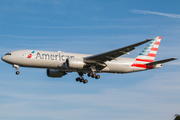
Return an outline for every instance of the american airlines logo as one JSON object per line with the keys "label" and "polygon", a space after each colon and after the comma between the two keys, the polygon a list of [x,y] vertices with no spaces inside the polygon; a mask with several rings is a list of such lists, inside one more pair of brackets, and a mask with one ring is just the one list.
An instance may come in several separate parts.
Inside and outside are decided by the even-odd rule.
{"label": "american airlines logo", "polygon": [[[51,60],[60,60],[64,61],[69,58],[74,58],[74,56],[71,56],[63,54],[57,53],[59,54],[46,54],[38,52],[37,53],[35,58],[38,59]],[[29,54],[27,58],[31,58],[32,56],[32,54],[30,54],[30,56]],[[33,53],[34,53],[34,52],[33,51]]]}
{"label": "american airlines logo", "polygon": [[27,58],[30,58],[34,55],[32,54],[36,51],[32,51],[28,56]]}

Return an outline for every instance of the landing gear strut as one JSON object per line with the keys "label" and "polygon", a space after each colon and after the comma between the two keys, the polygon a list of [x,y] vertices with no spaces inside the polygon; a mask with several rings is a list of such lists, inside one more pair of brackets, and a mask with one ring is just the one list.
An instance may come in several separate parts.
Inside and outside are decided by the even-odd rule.
{"label": "landing gear strut", "polygon": [[15,65],[14,63],[13,67],[16,68],[17,72],[16,70],[16,75],[19,75],[20,74],[19,69],[19,65]]}

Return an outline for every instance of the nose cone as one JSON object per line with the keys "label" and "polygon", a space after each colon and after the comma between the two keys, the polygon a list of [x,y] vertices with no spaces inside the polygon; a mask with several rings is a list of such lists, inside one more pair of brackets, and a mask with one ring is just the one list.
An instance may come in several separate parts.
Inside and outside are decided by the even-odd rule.
{"label": "nose cone", "polygon": [[5,62],[9,64],[16,64],[17,62],[21,62],[20,56],[20,52],[18,51],[15,51],[7,53],[5,55],[0,58]]}
{"label": "nose cone", "polygon": [[5,56],[4,56],[0,58],[3,59],[1,60],[5,61]]}
{"label": "nose cone", "polygon": [[1,58],[4,62],[9,63],[10,63],[10,59],[9,61],[8,56],[4,55],[6,56],[2,56]]}

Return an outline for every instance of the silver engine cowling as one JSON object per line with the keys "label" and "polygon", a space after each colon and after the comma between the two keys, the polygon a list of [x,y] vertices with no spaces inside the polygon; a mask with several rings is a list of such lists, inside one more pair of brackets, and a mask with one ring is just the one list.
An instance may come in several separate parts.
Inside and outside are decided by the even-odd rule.
{"label": "silver engine cowling", "polygon": [[53,77],[53,78],[57,77],[61,77],[67,74],[66,72],[63,72],[59,70],[51,69],[47,69],[47,76],[49,77]]}
{"label": "silver engine cowling", "polygon": [[87,64],[85,63],[84,63],[83,59],[71,58],[70,58],[66,60],[66,67],[70,68],[81,69]]}

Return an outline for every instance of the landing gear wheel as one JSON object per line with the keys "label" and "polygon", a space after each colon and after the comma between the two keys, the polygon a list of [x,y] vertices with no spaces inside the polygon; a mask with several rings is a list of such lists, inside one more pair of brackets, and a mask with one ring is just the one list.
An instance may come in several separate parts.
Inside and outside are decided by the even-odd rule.
{"label": "landing gear wheel", "polygon": [[96,74],[94,74],[90,77],[95,78],[96,76]]}
{"label": "landing gear wheel", "polygon": [[80,82],[84,82],[84,79],[80,79]]}
{"label": "landing gear wheel", "polygon": [[88,77],[91,77],[93,74],[92,73],[88,73]]}
{"label": "landing gear wheel", "polygon": [[19,75],[21,73],[18,71],[16,71],[16,75]]}
{"label": "landing gear wheel", "polygon": [[[85,84],[89,81],[86,79],[85,80],[83,76],[85,76],[83,75],[87,73],[79,72],[78,73],[80,77],[76,78],[76,81],[78,81]],[[92,73],[88,73],[88,76],[91,77],[92,75]]]}
{"label": "landing gear wheel", "polygon": [[94,78],[97,79],[101,78],[100,77],[100,75],[98,75]]}
{"label": "landing gear wheel", "polygon": [[76,79],[77,82],[81,80],[80,79],[79,77],[77,78]]}
{"label": "landing gear wheel", "polygon": [[83,82],[85,85],[88,81],[89,80],[84,80]]}

